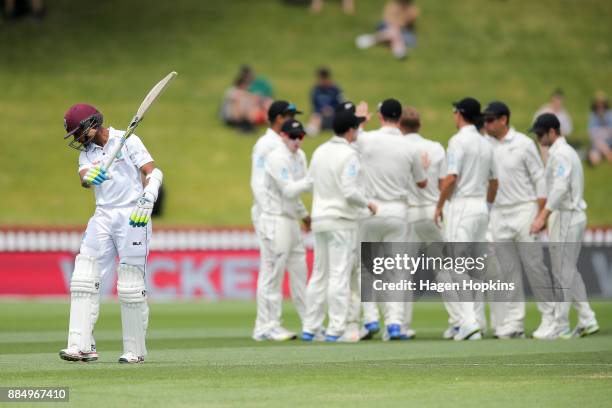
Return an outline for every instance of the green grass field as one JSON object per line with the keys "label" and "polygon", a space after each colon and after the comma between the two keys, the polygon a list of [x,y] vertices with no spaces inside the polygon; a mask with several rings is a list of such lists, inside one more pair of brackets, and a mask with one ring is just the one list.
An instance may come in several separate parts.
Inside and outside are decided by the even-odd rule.
{"label": "green grass field", "polygon": [[[415,309],[414,325],[418,339],[399,343],[386,343],[376,340],[354,344],[303,343],[298,341],[282,343],[257,343],[249,339],[255,312],[254,303],[152,303],[148,341],[149,355],[144,365],[126,366],[115,363],[121,351],[119,307],[116,303],[103,303],[96,334],[101,360],[95,363],[70,363],[58,359],[57,351],[65,346],[69,307],[66,302],[23,302],[1,301],[0,306],[0,386],[69,386],[73,406],[101,407],[272,406],[409,406],[446,407],[450,406],[543,407],[609,406],[612,386],[612,303],[593,303],[603,331],[589,338],[560,341],[510,340],[502,341],[489,338],[481,341],[456,342],[440,340],[446,317],[441,304],[419,302]],[[298,318],[288,304],[284,318],[287,328],[299,330]],[[527,328],[530,332],[537,324],[535,306],[529,305]]]}
{"label": "green grass field", "polygon": [[[187,0],[156,2],[141,0],[79,3],[67,0],[48,2],[49,15],[40,25],[30,21],[0,25],[0,192],[0,224],[53,225],[84,224],[94,208],[91,195],[80,187],[76,175],[77,152],[64,146],[62,120],[66,108],[79,100],[95,104],[105,113],[106,123],[124,128],[148,89],[167,72],[175,69],[181,74],[154,107],[138,132],[163,170],[168,194],[167,211],[162,224],[249,225],[250,194],[248,180],[253,137],[242,137],[218,124],[217,111],[224,89],[230,84],[240,64],[247,62],[273,82],[277,96],[292,100],[309,112],[308,95],[316,66],[329,65],[350,100],[366,100],[373,106],[389,95],[420,108],[423,114],[423,134],[445,143],[454,132],[450,102],[469,94],[485,102],[497,98],[507,101],[513,111],[512,121],[519,130],[528,129],[533,113],[558,85],[566,90],[568,108],[576,122],[573,139],[585,142],[588,107],[593,93],[600,88],[612,94],[612,25],[612,2],[605,0],[515,0],[511,1],[471,0],[458,2],[419,0],[423,18],[419,21],[419,46],[405,62],[395,61],[383,47],[361,52],[352,45],[356,35],[371,30],[379,18],[382,1],[357,1],[357,16],[344,16],[337,1],[329,1],[323,14],[312,16],[305,8],[285,6],[280,0],[233,0],[222,2]],[[612,166],[586,171],[586,192],[590,224],[612,224],[609,202]],[[326,136],[307,141],[305,148],[309,154]]]}

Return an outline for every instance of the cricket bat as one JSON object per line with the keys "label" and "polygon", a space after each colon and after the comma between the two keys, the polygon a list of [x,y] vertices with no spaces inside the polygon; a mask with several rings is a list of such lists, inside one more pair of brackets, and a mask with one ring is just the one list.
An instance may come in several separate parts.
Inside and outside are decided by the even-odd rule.
{"label": "cricket bat", "polygon": [[136,114],[130,122],[126,131],[122,137],[120,143],[115,146],[105,163],[103,165],[101,169],[108,170],[121,150],[127,140],[134,132],[136,128],[143,119],[146,113],[153,103],[167,86],[172,79],[177,76],[177,72],[173,71],[156,84],[149,92],[144,99],[138,109]]}

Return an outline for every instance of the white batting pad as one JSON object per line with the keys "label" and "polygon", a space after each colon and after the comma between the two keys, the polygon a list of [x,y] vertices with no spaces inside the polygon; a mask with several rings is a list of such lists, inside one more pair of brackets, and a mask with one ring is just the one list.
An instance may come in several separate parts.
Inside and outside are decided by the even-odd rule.
{"label": "white batting pad", "polygon": [[75,260],[75,266],[71,281],[71,302],[68,343],[68,348],[76,348],[82,352],[90,352],[93,339],[92,335],[93,329],[99,313],[99,300],[100,268],[96,259],[85,255],[79,254]]}
{"label": "white batting pad", "polygon": [[147,354],[145,342],[149,311],[146,301],[146,292],[144,274],[141,268],[132,265],[120,264],[118,267],[118,280],[117,289],[121,307],[124,353],[131,352],[138,356],[144,357]]}

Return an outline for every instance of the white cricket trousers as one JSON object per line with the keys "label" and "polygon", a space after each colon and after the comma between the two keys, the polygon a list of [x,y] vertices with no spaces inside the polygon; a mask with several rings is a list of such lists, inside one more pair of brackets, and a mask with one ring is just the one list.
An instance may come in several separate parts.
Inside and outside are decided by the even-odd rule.
{"label": "white cricket trousers", "polygon": [[563,301],[557,304],[555,320],[559,329],[569,329],[569,312],[570,306],[573,302],[578,314],[578,327],[584,327],[596,321],[595,314],[588,303],[585,285],[577,267],[577,263],[583,240],[587,221],[585,211],[554,211],[549,218],[548,225],[552,270],[560,288],[569,288],[563,290]]}
{"label": "white cricket trousers", "polygon": [[[360,242],[404,242],[406,239],[406,232],[407,226],[404,218],[389,216],[382,216],[377,215],[363,219],[360,224],[359,239]],[[378,321],[379,317],[378,304],[383,308],[385,325],[397,324],[403,325],[406,318],[411,319],[411,310],[407,312],[405,309],[407,302],[389,302],[379,301],[377,302],[363,302],[364,318],[364,322],[367,323]]]}
{"label": "white cricket trousers", "polygon": [[351,298],[350,282],[357,256],[356,250],[357,228],[331,231],[314,232],[314,267],[306,291],[306,313],[303,322],[303,332],[316,333],[322,330],[325,317],[325,306],[327,305],[329,319],[326,334],[334,336],[341,336],[345,331],[350,312]]}
{"label": "white cricket trousers", "polygon": [[305,293],[307,274],[306,253],[300,227],[299,221],[285,216],[262,214],[254,219],[255,226],[260,246],[260,268],[257,283],[257,314],[254,331],[255,336],[261,335],[281,325],[282,301],[282,284],[285,270],[289,270],[290,286],[291,294],[295,308],[299,316],[303,321],[305,306]]}
{"label": "white cricket trousers", "polygon": [[[432,204],[427,206],[413,206],[408,208],[407,215],[408,224],[407,229],[407,241],[410,242],[430,244],[431,243],[441,243],[445,241],[442,231],[433,220],[436,206]],[[448,297],[445,291],[442,295],[443,303],[449,316],[448,323],[452,326],[460,326],[461,312],[456,303],[446,299]],[[409,328],[412,320],[413,307],[412,303],[405,303],[405,318],[404,329]],[[451,273],[447,270],[436,271],[436,280],[439,282],[452,283]],[[442,256],[442,254],[428,253],[427,256]],[[434,248],[441,248],[441,245],[435,245]]]}
{"label": "white cricket trousers", "polygon": [[146,260],[149,250],[149,246],[152,233],[152,221],[148,223],[146,227],[133,227],[129,225],[129,218],[135,206],[117,207],[102,207],[98,206],[89,221],[80,246],[80,254],[96,258],[101,270],[101,278],[107,273],[111,273],[115,267],[117,257],[120,257],[118,262],[139,267],[145,272]]}
{"label": "white cricket trousers", "polygon": [[[501,309],[499,313],[502,320],[497,327],[506,331],[524,331],[525,307],[523,283],[522,279],[523,269],[535,296],[537,307],[542,316],[552,319],[554,312],[555,304],[550,298],[550,293],[546,294],[551,285],[550,274],[544,262],[544,255],[542,247],[537,242],[537,236],[529,233],[532,222],[540,211],[537,202],[528,202],[508,206],[494,207],[491,212],[490,230],[493,243],[500,243],[500,245],[494,245],[494,254],[497,261],[498,273],[504,281],[516,283],[517,288],[511,298],[496,305]],[[548,297],[548,301],[542,300]]]}
{"label": "white cricket trousers", "polygon": [[[465,198],[454,198],[449,202],[446,213],[445,226],[445,235],[448,242],[454,243],[458,243],[462,242],[469,243],[485,242],[488,225],[488,210],[485,197],[467,197]],[[483,325],[482,317],[484,308],[483,302],[479,299],[463,291],[460,296],[465,300],[461,302],[449,302],[454,303],[451,307],[458,311],[460,316],[460,325],[471,325],[476,324]],[[461,284],[463,280],[469,278],[464,274],[460,274],[450,271],[452,280]]]}

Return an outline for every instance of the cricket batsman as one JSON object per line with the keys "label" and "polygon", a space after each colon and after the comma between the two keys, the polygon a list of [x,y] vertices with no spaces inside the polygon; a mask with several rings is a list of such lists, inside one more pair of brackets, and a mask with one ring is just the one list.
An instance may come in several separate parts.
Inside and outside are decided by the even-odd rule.
{"label": "cricket batsman", "polygon": [[[261,243],[266,255],[262,264],[258,281],[258,293],[263,295],[258,304],[256,327],[253,337],[256,341],[268,340],[279,341],[297,338],[297,334],[286,329],[281,324],[282,295],[281,286],[285,270],[288,266],[293,272],[291,279],[292,296],[302,302],[305,296],[307,275],[306,252],[300,228],[300,220],[304,220],[306,229],[310,229],[310,217],[299,195],[312,189],[312,184],[307,177],[307,162],[305,154],[300,147],[306,133],[301,123],[294,119],[289,119],[282,125],[280,133],[282,144],[270,153],[266,159],[264,184],[266,192],[261,208],[259,223]],[[298,314],[303,318],[304,310],[298,308]]]}
{"label": "cricket batsman", "polygon": [[[467,97],[453,104],[454,119],[458,132],[450,138],[447,151],[447,175],[443,183],[434,216],[437,226],[443,218],[444,204],[449,200],[448,212],[445,222],[445,235],[449,243],[474,243],[485,242],[489,218],[487,203],[491,204],[495,200],[498,184],[491,145],[477,130],[475,124],[481,117],[481,105],[475,98]],[[477,316],[474,299],[468,292],[465,301],[456,303],[460,310],[461,321],[453,340],[477,340],[482,338],[481,329]],[[453,279],[460,279],[464,277],[453,271]]]}
{"label": "cricket batsman", "polygon": [[162,172],[156,168],[152,158],[140,139],[135,134],[128,138],[114,162],[106,172],[102,167],[107,156],[120,141],[124,131],[103,127],[103,114],[93,106],[81,103],[70,107],[64,117],[65,139],[71,138],[69,146],[80,151],[78,172],[83,188],[94,188],[96,209],[89,221],[76,259],[70,287],[71,299],[68,346],[59,352],[60,358],[70,361],[94,361],[98,359],[93,332],[99,313],[99,289],[101,278],[115,267],[117,257],[119,257],[117,291],[121,307],[123,342],[123,353],[119,359],[119,363],[142,363],[147,353],[145,342],[149,311],[146,299],[145,275],[147,258],[152,231],[150,217],[163,177]]}
{"label": "cricket batsman", "polygon": [[[563,295],[562,301],[557,303],[555,314],[555,326],[546,338],[559,338],[582,337],[596,333],[600,330],[595,314],[588,303],[585,285],[577,268],[577,263],[586,227],[586,204],[583,198],[584,186],[584,175],[581,161],[578,155],[561,134],[561,123],[554,114],[545,113],[537,117],[531,129],[537,135],[540,145],[549,148],[545,172],[546,185],[548,194],[546,205],[541,210],[531,226],[531,233],[535,234],[543,230],[548,223],[552,270]],[[578,324],[572,332],[569,326],[569,313],[572,302],[578,313]]]}

